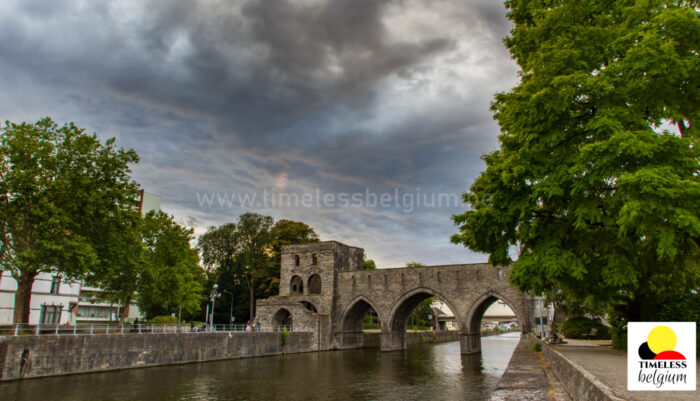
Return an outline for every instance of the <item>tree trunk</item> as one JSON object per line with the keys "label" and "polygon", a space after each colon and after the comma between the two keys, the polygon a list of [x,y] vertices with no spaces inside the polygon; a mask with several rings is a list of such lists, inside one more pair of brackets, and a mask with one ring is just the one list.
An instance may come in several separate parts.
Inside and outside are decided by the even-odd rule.
{"label": "tree trunk", "polygon": [[129,313],[131,301],[132,300],[133,292],[126,297],[126,298],[124,302],[124,306],[121,311],[121,314],[119,320],[119,324],[123,324],[125,319],[127,318]]}
{"label": "tree trunk", "polygon": [[39,272],[35,270],[30,272],[22,271],[20,272],[20,276],[14,278],[17,282],[17,292],[15,292],[15,312],[13,320],[16,323],[29,323],[29,313],[31,305],[32,295],[32,287],[34,284],[34,279]]}
{"label": "tree trunk", "polygon": [[254,287],[252,279],[250,279],[250,278],[246,280],[248,285],[249,291],[249,320],[252,321],[255,316],[255,300]]}
{"label": "tree trunk", "polygon": [[251,322],[255,316],[255,300],[254,291],[252,288],[249,290],[250,300],[250,308],[249,310],[250,318]]}

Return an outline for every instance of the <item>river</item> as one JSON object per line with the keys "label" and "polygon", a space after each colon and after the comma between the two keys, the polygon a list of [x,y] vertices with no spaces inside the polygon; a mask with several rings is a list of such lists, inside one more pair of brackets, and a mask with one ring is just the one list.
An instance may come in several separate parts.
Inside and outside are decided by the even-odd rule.
{"label": "river", "polygon": [[76,375],[0,383],[0,399],[22,401],[122,401],[190,400],[195,401],[248,400],[487,400],[505,369],[519,338],[519,333],[509,333],[504,335],[483,338],[481,355],[460,355],[459,342],[415,345],[404,351],[381,352],[376,348],[264,357]]}

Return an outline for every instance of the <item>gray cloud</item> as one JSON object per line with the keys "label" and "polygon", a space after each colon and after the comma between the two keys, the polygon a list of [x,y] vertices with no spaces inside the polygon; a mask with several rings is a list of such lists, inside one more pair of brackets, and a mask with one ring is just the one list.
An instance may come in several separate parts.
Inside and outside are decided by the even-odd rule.
{"label": "gray cloud", "polygon": [[[0,100],[0,117],[13,121],[34,120],[46,115],[97,131],[101,137],[117,136],[120,145],[133,148],[141,155],[141,163],[134,167],[135,178],[148,190],[163,196],[164,208],[198,230],[230,220],[246,209],[199,207],[197,193],[259,193],[267,188],[330,193],[376,191],[464,192],[483,166],[479,155],[495,149],[498,130],[488,109],[493,94],[516,84],[516,68],[500,42],[510,29],[501,3],[488,0],[322,0],[208,1],[170,0],[94,2],[22,0],[0,4],[0,81],[7,95]],[[449,244],[448,237],[454,230],[449,217],[461,207],[419,208],[410,214],[395,209],[351,208],[260,208],[255,211],[306,221],[326,237],[364,246],[382,265],[394,265],[413,260],[429,263],[472,261],[486,259]]]}

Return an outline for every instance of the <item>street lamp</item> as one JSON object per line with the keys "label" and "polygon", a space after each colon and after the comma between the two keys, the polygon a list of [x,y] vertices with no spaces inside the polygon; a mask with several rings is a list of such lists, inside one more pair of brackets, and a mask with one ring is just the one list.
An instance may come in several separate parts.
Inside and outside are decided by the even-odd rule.
{"label": "street lamp", "polygon": [[214,284],[211,295],[210,294],[210,299],[212,302],[212,308],[210,322],[210,331],[213,331],[214,320],[215,300],[221,296],[221,294],[217,292],[218,286],[218,284]]}
{"label": "street lamp", "polygon": [[233,307],[234,295],[233,293],[226,290],[222,290],[222,292],[229,294],[231,297],[231,305],[230,318],[229,320],[230,324],[234,321],[233,312]]}

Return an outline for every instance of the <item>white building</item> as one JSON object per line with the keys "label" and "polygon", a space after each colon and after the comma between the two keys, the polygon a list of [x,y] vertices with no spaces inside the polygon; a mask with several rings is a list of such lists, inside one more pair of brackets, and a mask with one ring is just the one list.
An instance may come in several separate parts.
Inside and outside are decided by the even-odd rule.
{"label": "white building", "polygon": [[[29,324],[65,324],[111,322],[118,321],[120,306],[101,299],[102,289],[88,286],[78,281],[65,281],[55,274],[41,272],[37,276],[32,287],[30,305]],[[17,288],[17,281],[7,272],[3,272],[0,276],[0,324],[13,324],[15,295]],[[142,317],[137,305],[132,302],[127,321]]]}
{"label": "white building", "polygon": [[[118,321],[119,306],[101,299],[101,288],[90,287],[78,281],[62,280],[60,276],[56,274],[41,272],[36,277],[32,287],[30,305],[29,324],[73,324],[77,323]],[[17,288],[17,283],[9,271],[0,273],[0,324],[13,324],[15,295]],[[160,210],[161,197],[140,190],[139,211],[144,214],[152,210]],[[142,319],[141,312],[133,302],[129,308],[128,322],[137,318]]]}
{"label": "white building", "polygon": [[[58,275],[42,272],[37,275],[33,284],[30,303],[29,324],[35,324],[39,323],[62,324],[73,321],[75,308],[78,303],[81,287],[80,282],[63,282]],[[3,272],[0,276],[0,324],[13,324],[15,293],[17,290],[17,282],[9,272]]]}
{"label": "white building", "polygon": [[504,301],[498,300],[489,306],[484,313],[482,320],[502,323],[511,322],[517,321],[517,317],[513,311]]}

